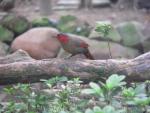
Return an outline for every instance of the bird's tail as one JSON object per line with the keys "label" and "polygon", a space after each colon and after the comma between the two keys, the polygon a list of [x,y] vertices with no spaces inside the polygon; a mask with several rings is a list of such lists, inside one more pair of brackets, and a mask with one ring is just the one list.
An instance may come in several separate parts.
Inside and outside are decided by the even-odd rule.
{"label": "bird's tail", "polygon": [[85,53],[83,54],[89,59],[94,60],[94,58],[90,52],[89,50]]}

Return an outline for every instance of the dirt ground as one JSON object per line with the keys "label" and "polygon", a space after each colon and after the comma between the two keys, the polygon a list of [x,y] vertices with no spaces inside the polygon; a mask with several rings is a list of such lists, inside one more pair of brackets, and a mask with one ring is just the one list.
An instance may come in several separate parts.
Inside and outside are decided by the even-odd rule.
{"label": "dirt ground", "polygon": [[[75,16],[84,21],[90,22],[89,23],[90,25],[94,25],[95,21],[106,20],[112,20],[112,23],[116,24],[124,21],[138,21],[142,23],[146,23],[149,19],[150,21],[150,14],[146,14],[143,10],[137,10],[129,9],[121,10],[117,8],[114,8],[109,7],[105,8],[94,8],[90,10],[91,9],[86,9],[78,10],[80,9],[70,10],[54,10],[47,16],[50,18],[56,20],[58,20],[60,16],[70,14]],[[13,12],[17,12],[17,13],[25,16],[30,20],[40,17],[41,17],[40,12],[39,3],[35,1],[32,1],[32,3],[27,2],[25,3],[19,4],[21,3],[16,4],[16,6],[13,10]],[[52,6],[55,7],[56,3],[56,1],[55,2]]]}

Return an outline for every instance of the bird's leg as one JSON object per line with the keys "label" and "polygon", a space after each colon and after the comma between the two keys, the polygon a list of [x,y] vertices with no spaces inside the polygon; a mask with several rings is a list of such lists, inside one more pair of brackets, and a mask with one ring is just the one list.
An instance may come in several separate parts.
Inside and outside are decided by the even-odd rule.
{"label": "bird's leg", "polygon": [[69,59],[74,56],[76,55],[74,54],[72,54],[67,57],[64,59]]}
{"label": "bird's leg", "polygon": [[76,55],[72,54],[67,57],[70,58]]}

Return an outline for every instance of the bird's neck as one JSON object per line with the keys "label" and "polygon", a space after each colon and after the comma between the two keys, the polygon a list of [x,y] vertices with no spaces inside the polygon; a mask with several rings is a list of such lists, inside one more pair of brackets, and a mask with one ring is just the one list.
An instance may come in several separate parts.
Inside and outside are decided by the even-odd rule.
{"label": "bird's neck", "polygon": [[63,36],[59,38],[59,41],[62,43],[67,43],[69,41],[68,37]]}

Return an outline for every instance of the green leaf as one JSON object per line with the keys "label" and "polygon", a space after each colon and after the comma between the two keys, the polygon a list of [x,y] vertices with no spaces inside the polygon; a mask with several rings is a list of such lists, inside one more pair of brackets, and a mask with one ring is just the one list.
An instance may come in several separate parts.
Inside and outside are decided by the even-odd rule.
{"label": "green leaf", "polygon": [[90,109],[88,109],[84,112],[87,113],[95,113]]}
{"label": "green leaf", "polygon": [[105,106],[103,109],[103,112],[106,113],[116,113],[115,110],[115,108],[111,106],[107,105],[109,106]]}
{"label": "green leaf", "polygon": [[66,113],[68,112],[62,111],[58,112],[61,113]]}
{"label": "green leaf", "polygon": [[146,87],[144,83],[140,84],[137,84],[135,90],[136,95],[143,94],[147,93],[145,91],[145,87]]}
{"label": "green leaf", "polygon": [[89,84],[91,88],[96,92],[94,93],[101,95],[102,94],[102,90],[99,85],[93,82],[92,82]]}
{"label": "green leaf", "polygon": [[107,86],[108,90],[112,90],[114,88],[122,86],[126,84],[126,82],[122,82],[123,79],[124,81],[125,77],[124,75],[120,75],[120,76],[116,74],[114,74],[110,76],[106,81],[106,88]]}
{"label": "green leaf", "polygon": [[95,94],[95,91],[92,89],[84,89],[84,91],[83,89],[81,93],[86,94]]}
{"label": "green leaf", "polygon": [[97,106],[96,105],[93,109],[94,113],[103,113],[101,108]]}
{"label": "green leaf", "polygon": [[127,88],[123,89],[122,93],[124,97],[135,97],[135,90],[131,87],[129,88],[125,89]]}
{"label": "green leaf", "polygon": [[134,97],[134,102],[138,105],[144,106],[150,104],[150,97],[148,98],[149,97],[145,97],[141,98],[137,97],[135,99]]}

